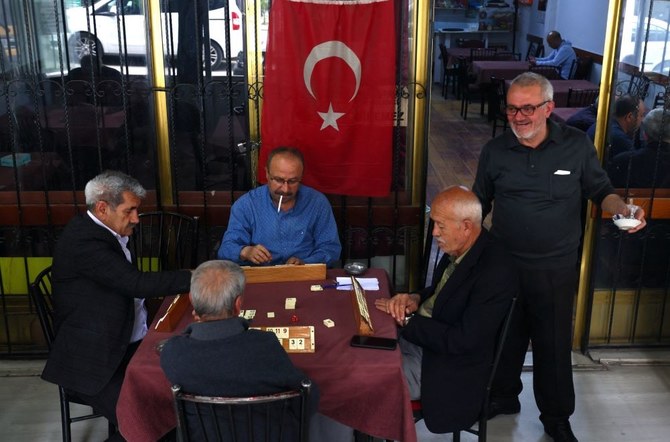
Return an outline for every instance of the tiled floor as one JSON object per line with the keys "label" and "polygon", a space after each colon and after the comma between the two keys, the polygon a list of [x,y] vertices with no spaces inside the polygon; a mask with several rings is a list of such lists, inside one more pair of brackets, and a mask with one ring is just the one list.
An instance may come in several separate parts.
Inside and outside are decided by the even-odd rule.
{"label": "tiled floor", "polygon": [[[575,358],[575,383],[577,395],[576,413],[571,420],[573,429],[581,442],[647,441],[666,442],[670,433],[670,360],[667,352],[640,351],[636,352],[625,351],[606,354],[594,354],[604,363],[596,363],[582,356]],[[0,441],[16,442],[61,441],[59,402],[56,387],[40,379],[38,375],[44,361],[14,362],[0,360],[0,401],[4,404],[0,416]],[[544,435],[532,394],[532,372],[523,372],[524,390],[521,396],[522,411],[519,415],[496,417],[489,422],[488,436],[491,442],[522,441],[551,441]],[[104,420],[80,422],[73,425],[73,441],[100,441],[105,439],[107,428]],[[417,429],[419,442],[450,441],[451,435],[438,435],[428,432],[423,422],[418,422]],[[474,435],[462,434],[462,441],[475,441]]]}

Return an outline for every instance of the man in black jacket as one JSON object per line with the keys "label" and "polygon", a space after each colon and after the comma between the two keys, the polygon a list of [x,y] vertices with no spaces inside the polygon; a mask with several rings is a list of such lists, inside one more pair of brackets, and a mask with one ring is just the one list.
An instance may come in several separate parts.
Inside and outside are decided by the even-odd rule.
{"label": "man in black jacket", "polygon": [[42,378],[60,385],[102,414],[111,422],[116,424],[116,405],[128,363],[147,330],[144,298],[166,296],[189,291],[191,271],[139,272],[132,252],[127,247],[129,238],[138,222],[138,208],[146,192],[137,180],[120,172],[107,171],[90,180],[85,187],[87,213],[77,216],[70,221],[59,238],[54,254],[52,273],[54,312],[55,338]]}
{"label": "man in black jacket", "polygon": [[438,266],[431,285],[417,294],[399,294],[390,299],[385,298],[374,301],[377,308],[390,314],[402,326],[400,344],[403,355],[403,368],[408,381],[411,399],[421,399],[426,426],[433,433],[444,433],[469,428],[478,418],[490,370],[499,329],[518,288],[518,276],[509,256],[482,227],[481,205],[475,194],[464,188],[455,186],[447,189],[436,196],[432,203],[430,215],[435,224],[432,233],[444,255]]}

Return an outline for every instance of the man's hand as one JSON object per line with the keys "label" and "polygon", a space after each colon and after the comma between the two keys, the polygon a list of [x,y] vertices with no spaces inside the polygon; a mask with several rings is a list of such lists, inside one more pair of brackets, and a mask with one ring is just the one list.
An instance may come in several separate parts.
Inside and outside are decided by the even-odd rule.
{"label": "man's hand", "polygon": [[259,244],[254,246],[245,246],[240,252],[240,256],[241,260],[250,262],[254,264],[263,264],[271,261],[272,257],[271,253],[263,246],[263,245]]}
{"label": "man's hand", "polygon": [[536,61],[536,58],[532,56],[531,55],[528,59],[528,61],[529,61],[531,65],[535,65]]}
{"label": "man's hand", "polygon": [[390,299],[386,298],[380,298],[375,300],[375,305],[378,309],[391,315],[400,326],[404,325],[406,316],[416,311],[418,308],[420,300],[420,296],[416,294],[410,294],[405,293],[401,294],[398,294]]}
{"label": "man's hand", "polygon": [[303,261],[299,258],[292,256],[286,262],[287,265],[303,265],[304,263],[304,261]]}

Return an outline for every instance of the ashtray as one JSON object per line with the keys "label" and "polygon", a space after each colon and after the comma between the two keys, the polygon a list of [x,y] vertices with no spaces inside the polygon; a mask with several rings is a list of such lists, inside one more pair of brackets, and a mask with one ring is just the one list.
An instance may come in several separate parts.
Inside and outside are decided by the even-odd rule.
{"label": "ashtray", "polygon": [[628,230],[636,227],[641,224],[641,221],[637,219],[631,218],[621,218],[617,219],[614,219],[614,224],[621,230]]}
{"label": "ashtray", "polygon": [[364,264],[359,262],[352,262],[344,265],[344,269],[347,274],[357,276],[361,275],[365,273],[368,267]]}

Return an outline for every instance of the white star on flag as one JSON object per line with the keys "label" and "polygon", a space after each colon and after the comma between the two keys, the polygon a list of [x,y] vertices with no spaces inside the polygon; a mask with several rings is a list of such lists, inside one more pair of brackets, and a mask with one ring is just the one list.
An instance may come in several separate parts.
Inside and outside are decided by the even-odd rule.
{"label": "white star on flag", "polygon": [[332,126],[335,130],[339,131],[339,127],[336,121],[346,113],[342,113],[334,112],[331,102],[329,106],[328,112],[324,113],[325,112],[317,112],[322,119],[323,119],[323,123],[320,129],[321,131],[330,126]]}

